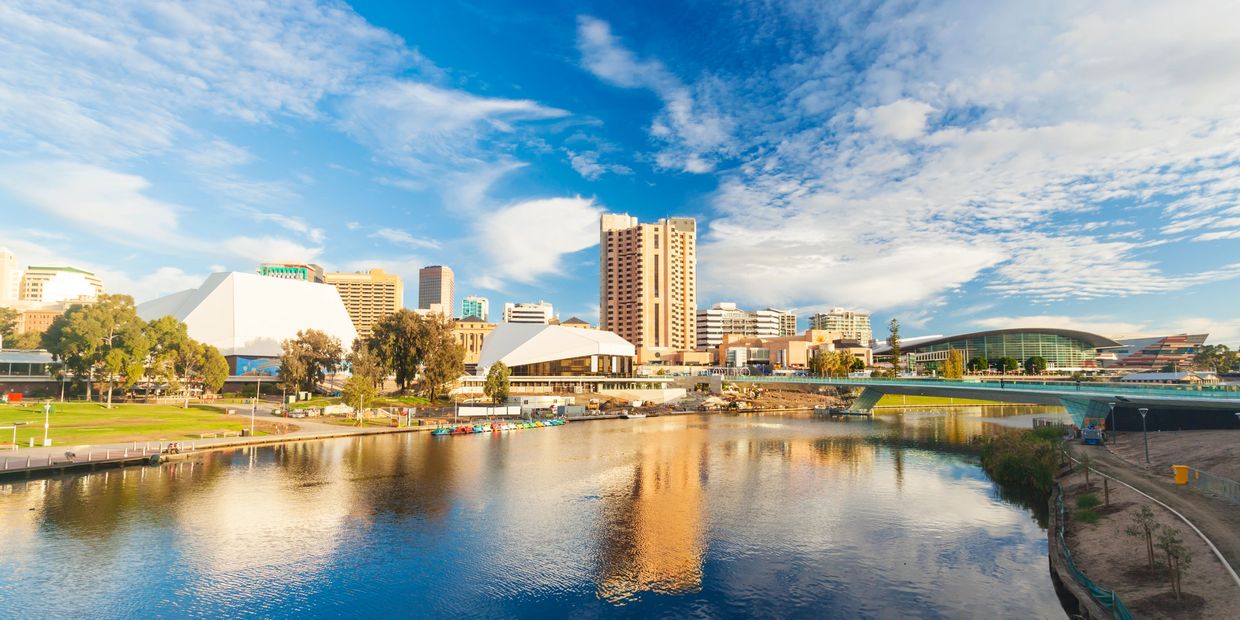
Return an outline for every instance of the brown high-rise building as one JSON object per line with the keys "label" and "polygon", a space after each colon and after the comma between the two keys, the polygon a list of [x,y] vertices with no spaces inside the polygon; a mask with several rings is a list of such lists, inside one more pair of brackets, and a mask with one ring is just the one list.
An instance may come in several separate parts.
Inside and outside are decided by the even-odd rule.
{"label": "brown high-rise building", "polygon": [[696,221],[692,218],[665,218],[653,224],[639,224],[637,218],[624,214],[603,214],[600,227],[600,328],[617,334],[636,345],[639,363],[650,361],[656,353],[694,349],[696,345]]}
{"label": "brown high-rise building", "polygon": [[[403,283],[398,275],[387,273],[380,269],[373,269],[364,273],[327,273],[323,275],[324,283],[332,285],[336,288],[360,338],[368,338],[371,334],[374,324],[388,315],[403,307]],[[353,343],[342,343],[349,346]]]}
{"label": "brown high-rise building", "polygon": [[433,310],[436,304],[445,315],[450,316],[453,308],[454,282],[454,275],[452,269],[446,266],[433,265],[425,267],[419,270],[419,286],[418,309]]}

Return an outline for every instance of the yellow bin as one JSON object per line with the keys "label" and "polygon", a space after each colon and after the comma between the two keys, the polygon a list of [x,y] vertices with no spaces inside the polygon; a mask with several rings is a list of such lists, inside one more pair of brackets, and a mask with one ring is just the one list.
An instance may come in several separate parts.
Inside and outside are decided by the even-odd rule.
{"label": "yellow bin", "polygon": [[1188,474],[1189,466],[1183,465],[1173,465],[1172,468],[1174,471],[1174,480],[1177,485],[1186,485],[1188,482]]}

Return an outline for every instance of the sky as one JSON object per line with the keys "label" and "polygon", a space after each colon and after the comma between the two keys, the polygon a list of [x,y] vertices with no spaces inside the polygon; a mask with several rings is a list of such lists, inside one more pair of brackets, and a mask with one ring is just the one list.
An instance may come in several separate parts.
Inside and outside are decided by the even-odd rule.
{"label": "sky", "polygon": [[98,272],[108,289],[144,300],[198,285],[211,271],[253,271],[263,261],[313,261],[331,270],[388,269],[405,277],[407,305],[416,305],[416,269],[427,264],[449,264],[457,274],[456,297],[481,294],[492,302],[550,300],[562,318],[598,319],[598,215],[625,211],[647,222],[674,215],[698,218],[700,308],[719,302],[795,309],[801,317],[837,306],[871,311],[880,338],[890,317],[900,318],[905,337],[1019,326],[1078,328],[1113,337],[1209,331],[1212,341],[1240,345],[1240,34],[1240,4],[1233,1],[1138,2],[822,1],[346,3],[308,1],[179,3],[18,0],[0,5],[0,242],[26,264],[70,264]]}

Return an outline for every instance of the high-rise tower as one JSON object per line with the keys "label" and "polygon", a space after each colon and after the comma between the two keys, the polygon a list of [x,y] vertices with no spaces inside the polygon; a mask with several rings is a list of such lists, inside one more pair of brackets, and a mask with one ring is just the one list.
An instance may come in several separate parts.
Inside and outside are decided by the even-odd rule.
{"label": "high-rise tower", "polygon": [[419,285],[418,308],[430,310],[436,303],[445,315],[450,316],[453,308],[454,276],[452,269],[446,266],[433,265],[425,267],[419,270]]}
{"label": "high-rise tower", "polygon": [[696,347],[696,221],[692,218],[665,218],[653,224],[639,224],[637,218],[624,214],[603,214],[600,225],[600,328],[615,333],[637,346],[639,363],[647,361],[660,351],[691,350]]}

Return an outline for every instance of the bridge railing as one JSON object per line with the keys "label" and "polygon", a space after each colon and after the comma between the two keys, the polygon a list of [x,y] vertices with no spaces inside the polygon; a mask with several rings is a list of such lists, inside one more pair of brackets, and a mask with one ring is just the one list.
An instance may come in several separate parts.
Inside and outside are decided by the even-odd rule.
{"label": "bridge railing", "polygon": [[1036,391],[1060,394],[1081,393],[1175,398],[1214,399],[1240,401],[1240,389],[1232,389],[1236,386],[1182,388],[1173,386],[1140,387],[1084,382],[1079,383],[1046,381],[1040,382],[1028,381],[996,383],[991,382],[938,379],[888,379],[847,377],[759,376],[725,377],[725,379],[740,382],[780,383],[795,384],[825,384],[864,387],[869,386],[921,387],[944,386],[957,386],[980,390],[1009,391]]}

